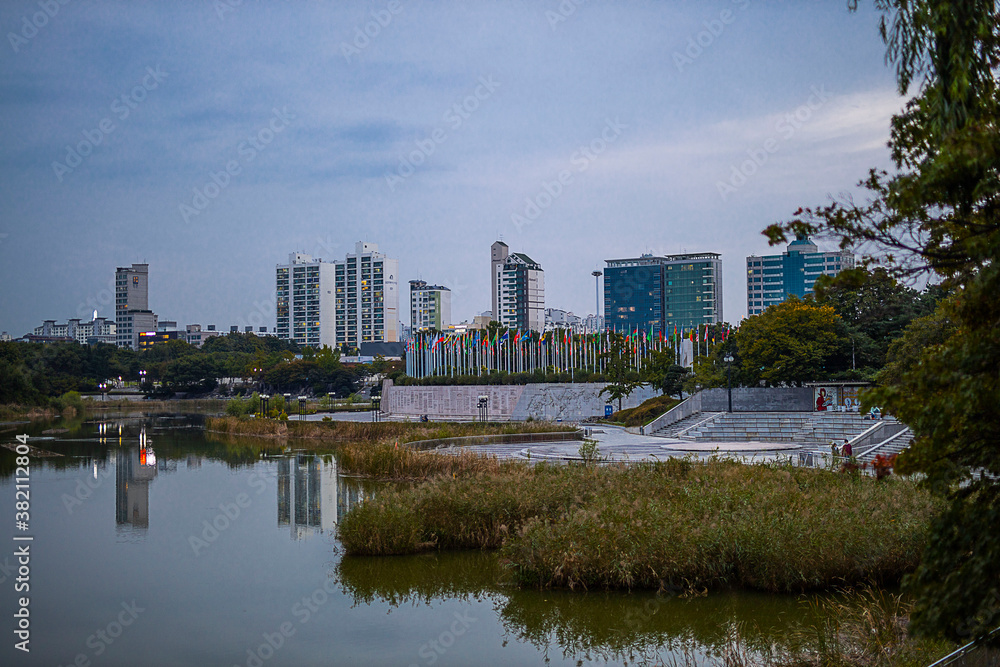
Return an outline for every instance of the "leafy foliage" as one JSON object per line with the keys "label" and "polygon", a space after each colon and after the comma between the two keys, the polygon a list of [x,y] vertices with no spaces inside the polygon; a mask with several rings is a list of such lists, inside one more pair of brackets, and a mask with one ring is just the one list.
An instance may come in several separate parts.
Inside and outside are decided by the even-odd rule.
{"label": "leafy foliage", "polygon": [[1000,621],[1000,543],[997,476],[1000,472],[1000,305],[1000,109],[997,70],[1000,65],[1000,21],[993,0],[971,0],[959,3],[942,0],[875,0],[885,14],[881,28],[902,92],[918,81],[920,90],[893,121],[890,148],[899,173],[872,170],[862,185],[868,192],[867,202],[836,201],[822,207],[799,209],[792,220],[765,230],[773,242],[781,242],[789,233],[824,234],[840,240],[841,246],[859,248],[869,254],[869,263],[882,263],[896,278],[931,273],[952,293],[932,316],[918,320],[889,351],[891,364],[880,377],[883,383],[864,400],[885,406],[912,428],[916,437],[911,448],[899,456],[898,471],[923,473],[927,486],[950,502],[949,510],[935,524],[919,568],[905,586],[915,597],[911,628],[924,634],[942,633],[952,639],[986,636]]}
{"label": "leafy foliage", "polygon": [[767,386],[798,385],[808,381],[824,379],[828,372],[827,360],[847,343],[839,328],[840,320],[832,306],[820,306],[793,296],[781,303],[771,306],[761,314],[747,319],[740,327],[736,335],[736,344],[741,353],[744,379],[751,386],[763,381]]}

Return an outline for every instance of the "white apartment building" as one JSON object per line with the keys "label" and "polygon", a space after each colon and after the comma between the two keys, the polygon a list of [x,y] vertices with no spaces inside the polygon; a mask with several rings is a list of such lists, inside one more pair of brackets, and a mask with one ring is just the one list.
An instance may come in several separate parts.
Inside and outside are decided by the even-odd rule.
{"label": "white apartment building", "polygon": [[335,264],[313,259],[311,255],[296,252],[290,254],[288,263],[276,266],[276,331],[280,339],[291,340],[300,345],[318,349],[324,346],[335,347],[337,343],[335,336],[335,298],[334,294]]}
{"label": "white apartment building", "polygon": [[343,345],[359,348],[362,343],[399,341],[398,260],[385,257],[374,243],[358,242],[355,254],[348,254],[345,259],[327,263],[303,253],[291,253],[287,264],[276,266],[276,332],[279,338],[294,340],[297,344],[318,348],[324,346],[336,347]]}

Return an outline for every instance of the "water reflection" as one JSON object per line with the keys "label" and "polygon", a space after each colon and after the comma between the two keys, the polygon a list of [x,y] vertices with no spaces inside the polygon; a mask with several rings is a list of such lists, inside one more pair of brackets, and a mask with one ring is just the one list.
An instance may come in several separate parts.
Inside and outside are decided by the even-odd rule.
{"label": "water reflection", "polygon": [[332,455],[317,455],[298,453],[277,460],[277,526],[288,526],[292,539],[298,540],[308,538],[317,532],[335,534],[338,519],[360,502],[371,497],[372,492],[366,489],[361,481],[338,476],[336,460]]}
{"label": "water reflection", "polygon": [[544,656],[556,651],[564,658],[647,664],[661,662],[665,656],[689,656],[696,661],[731,654],[737,637],[742,649],[760,655],[794,642],[793,626],[805,627],[818,622],[807,597],[775,596],[742,592],[715,592],[705,597],[686,598],[649,592],[523,590],[504,584],[504,569],[495,554],[471,551],[388,558],[344,557],[337,566],[337,575],[343,591],[358,604],[386,603],[393,607],[425,603],[447,598],[490,599],[509,639],[535,646]]}

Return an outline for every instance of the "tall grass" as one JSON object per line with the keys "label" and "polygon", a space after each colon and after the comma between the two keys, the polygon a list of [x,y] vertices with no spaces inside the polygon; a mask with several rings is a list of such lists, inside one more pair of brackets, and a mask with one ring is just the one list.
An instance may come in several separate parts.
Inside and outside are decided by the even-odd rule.
{"label": "tall grass", "polygon": [[498,548],[513,581],[533,586],[670,590],[730,586],[770,591],[801,591],[866,582],[894,582],[916,565],[935,506],[929,495],[909,481],[898,479],[882,481],[816,470],[715,461],[704,463],[675,459],[663,463],[605,467],[545,466],[508,468],[456,478],[440,476],[413,489],[387,493],[347,514],[339,529],[347,553],[368,554],[410,553],[437,548]]}
{"label": "tall grass", "polygon": [[467,451],[461,451],[453,455],[445,456],[404,446],[391,442],[373,443],[351,443],[338,448],[336,452],[337,463],[342,472],[389,480],[423,480],[442,475],[448,476],[478,474],[496,474],[525,464],[507,461]]}
{"label": "tall grass", "polygon": [[442,422],[368,422],[342,421],[320,422],[313,421],[248,419],[228,416],[209,418],[206,422],[206,430],[239,435],[245,435],[318,439],[334,442],[397,442],[401,444],[414,441],[474,435],[573,431],[574,427],[543,422],[519,423],[493,423],[489,424]]}

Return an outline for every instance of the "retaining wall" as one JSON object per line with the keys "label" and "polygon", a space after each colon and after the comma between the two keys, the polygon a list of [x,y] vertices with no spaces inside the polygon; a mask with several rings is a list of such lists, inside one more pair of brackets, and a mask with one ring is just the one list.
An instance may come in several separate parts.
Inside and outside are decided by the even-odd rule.
{"label": "retaining wall", "polygon": [[[811,412],[815,410],[812,388],[808,387],[734,387],[732,390],[733,412]],[[724,388],[714,388],[701,391],[701,410],[705,412],[722,412],[728,410],[728,390]]]}
{"label": "retaining wall", "polygon": [[[473,419],[478,417],[478,399],[481,394],[489,397],[488,416],[491,421],[522,421],[529,418],[547,420],[579,421],[593,417],[603,417],[605,404],[609,403],[606,395],[599,395],[604,383],[546,383],[519,385],[398,386],[390,380],[384,380],[381,409],[390,415],[417,417],[424,415],[434,418]],[[635,390],[622,404],[623,408],[636,407],[646,400],[660,394],[653,387],[644,386]]]}

